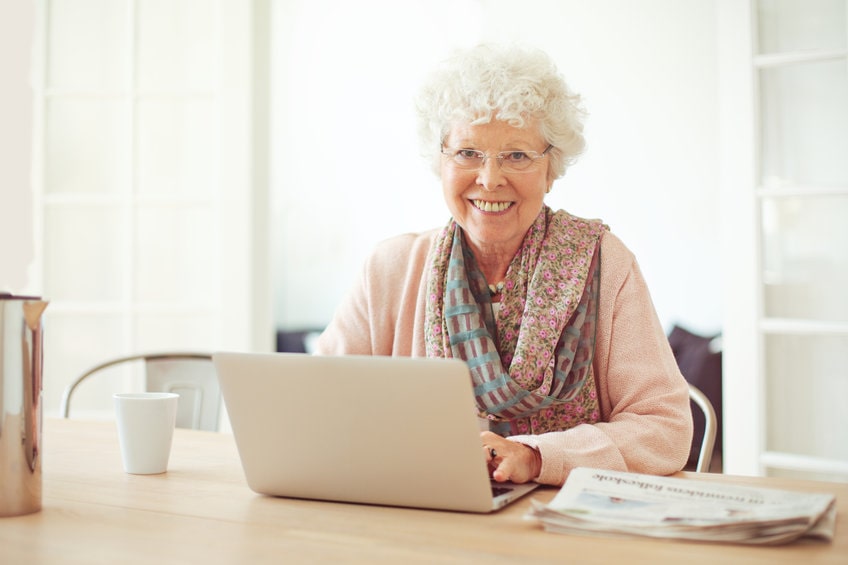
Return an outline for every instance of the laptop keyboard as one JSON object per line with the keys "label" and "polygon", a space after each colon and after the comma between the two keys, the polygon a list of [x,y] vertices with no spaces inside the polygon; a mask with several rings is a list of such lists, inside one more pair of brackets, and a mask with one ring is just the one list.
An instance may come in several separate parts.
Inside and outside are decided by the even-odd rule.
{"label": "laptop keyboard", "polygon": [[499,486],[494,484],[491,486],[492,492],[492,496],[497,497],[510,492],[513,490],[511,487]]}

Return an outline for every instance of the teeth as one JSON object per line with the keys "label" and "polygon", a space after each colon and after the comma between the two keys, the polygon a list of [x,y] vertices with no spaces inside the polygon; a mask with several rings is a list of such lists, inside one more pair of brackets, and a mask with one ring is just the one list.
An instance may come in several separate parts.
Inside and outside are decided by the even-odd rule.
{"label": "teeth", "polygon": [[511,206],[511,202],[495,202],[479,200],[474,200],[473,203],[477,208],[487,212],[500,212],[505,210]]}

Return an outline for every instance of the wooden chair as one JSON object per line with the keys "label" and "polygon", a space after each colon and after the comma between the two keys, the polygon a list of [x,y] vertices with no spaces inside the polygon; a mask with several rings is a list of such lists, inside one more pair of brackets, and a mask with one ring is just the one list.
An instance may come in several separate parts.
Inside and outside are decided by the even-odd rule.
{"label": "wooden chair", "polygon": [[221,401],[221,394],[211,354],[192,352],[160,352],[126,356],[108,360],[93,367],[86,371],[65,388],[60,407],[60,413],[63,418],[69,418],[71,398],[78,386],[93,376],[108,368],[119,365],[144,363],[145,373],[145,391],[172,392],[180,394],[176,424],[176,427],[217,431]]}

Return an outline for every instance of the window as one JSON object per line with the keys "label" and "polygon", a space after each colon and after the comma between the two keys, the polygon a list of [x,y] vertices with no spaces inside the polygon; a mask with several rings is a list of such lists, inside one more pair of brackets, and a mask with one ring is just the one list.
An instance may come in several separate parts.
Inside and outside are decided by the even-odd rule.
{"label": "window", "polygon": [[[252,174],[252,120],[253,65],[252,4],[230,0],[65,0],[41,2],[38,15],[40,39],[36,68],[36,184],[42,287],[51,304],[46,334],[44,402],[48,413],[58,407],[62,388],[87,367],[113,356],[153,350],[252,348],[253,270],[251,241],[257,237],[251,215],[256,191]],[[81,394],[74,404],[84,410],[112,410],[107,391],[96,391],[90,399]],[[127,387],[126,380],[112,386]]]}

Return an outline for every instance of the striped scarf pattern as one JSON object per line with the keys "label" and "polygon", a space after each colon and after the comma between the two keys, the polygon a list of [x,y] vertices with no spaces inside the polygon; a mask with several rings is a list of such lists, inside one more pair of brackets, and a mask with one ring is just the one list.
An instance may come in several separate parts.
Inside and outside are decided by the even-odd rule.
{"label": "striped scarf pattern", "polygon": [[429,257],[425,338],[428,357],[459,357],[469,364],[479,414],[490,421],[490,428],[502,435],[533,433],[568,429],[580,423],[594,423],[600,419],[592,366],[600,275],[600,239],[606,228],[601,222],[583,219],[545,206],[531,227],[507,272],[499,316],[495,318],[487,285],[473,255],[465,244],[461,228],[452,219],[435,241]]}

